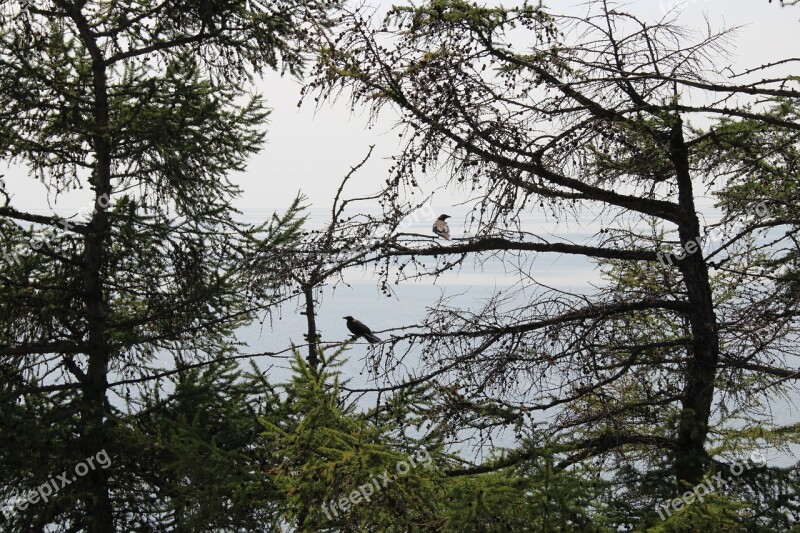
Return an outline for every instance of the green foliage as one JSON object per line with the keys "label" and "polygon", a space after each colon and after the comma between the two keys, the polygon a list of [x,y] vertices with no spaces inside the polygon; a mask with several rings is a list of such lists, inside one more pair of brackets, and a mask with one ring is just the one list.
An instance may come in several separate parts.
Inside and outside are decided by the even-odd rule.
{"label": "green foliage", "polygon": [[[277,402],[277,397],[264,388],[263,380],[256,374],[244,374],[232,361],[201,369],[182,371],[169,383],[175,390],[161,397],[161,384],[154,385],[152,392],[128,407],[137,414],[124,418],[119,430],[119,441],[125,443],[124,448],[116,450],[115,459],[123,464],[115,465],[121,479],[118,488],[137,509],[161,516],[161,527],[180,531],[261,529],[275,523],[274,490],[259,471],[269,460],[269,450],[254,445],[260,430],[255,405]],[[130,527],[147,527],[144,520]]]}
{"label": "green foliage", "polygon": [[[569,47],[561,25],[539,5],[486,7],[462,0],[440,0],[393,8],[379,30],[357,22],[330,40],[321,38],[339,1],[304,1],[188,0],[161,2],[40,2],[17,14],[8,2],[0,18],[0,155],[45,184],[52,199],[75,187],[111,201],[54,233],[49,246],[27,249],[38,230],[64,225],[65,219],[20,212],[0,190],[0,251],[25,250],[0,264],[0,499],[9,503],[104,446],[113,460],[108,470],[84,477],[40,504],[0,517],[3,531],[85,530],[278,531],[287,524],[299,531],[763,531],[796,529],[800,513],[797,469],[748,470],[725,488],[661,520],[653,505],[681,494],[673,478],[702,475],[692,453],[715,462],[765,444],[785,448],[799,441],[800,426],[762,427],[752,413],[770,404],[767,389],[797,375],[778,364],[793,340],[799,296],[797,96],[787,89],[729,87],[730,98],[692,109],[678,89],[704,90],[704,62],[721,36],[682,50],[683,30],[644,26],[614,42],[623,12],[592,15],[585,45]],[[571,207],[589,204],[628,226],[604,231],[598,245],[570,249],[602,258],[609,287],[590,296],[564,294],[505,315],[498,306],[462,325],[468,342],[453,342],[451,333],[425,348],[432,360],[471,380],[402,388],[363,411],[340,384],[339,351],[316,367],[295,352],[292,381],[277,389],[261,371],[242,372],[231,359],[240,356],[234,332],[281,299],[288,287],[280,249],[294,246],[302,220],[299,197],[285,214],[255,227],[239,223],[231,204],[240,191],[227,176],[243,169],[265,140],[266,103],[249,85],[265,68],[300,73],[308,46],[320,48],[316,87],[326,96],[350,88],[355,102],[400,105],[404,123],[417,131],[386,184],[418,186],[414,172],[446,160],[480,200],[480,230],[514,218],[531,198]],[[721,259],[663,270],[648,252],[668,243],[660,223],[676,224],[684,236],[700,232],[693,189],[695,177],[717,192],[726,227],[745,226]],[[451,445],[473,430],[481,439],[497,428],[513,428],[520,443],[477,464]],[[526,411],[560,409],[546,439],[522,440]],[[683,124],[682,114],[706,117],[710,113],[726,116],[704,132]],[[494,337],[468,358],[458,352],[450,366],[446,351],[488,336]],[[496,237],[480,251],[505,251],[519,243]],[[758,242],[761,229],[786,231],[768,247]],[[531,375],[551,384],[516,395]],[[754,104],[733,104],[737,92],[765,97]],[[753,203],[764,202],[770,214],[757,220],[751,212]],[[512,49],[520,30],[530,32],[524,51]],[[714,417],[690,402],[703,393]],[[708,270],[725,262],[728,270],[709,279]]]}
{"label": "green foliage", "polygon": [[[299,353],[295,354],[293,379],[285,388],[286,401],[263,417],[265,446],[276,451],[275,464],[267,473],[271,483],[281,490],[283,518],[301,531],[437,531],[441,532],[488,531],[605,531],[599,501],[607,487],[594,473],[580,468],[565,470],[556,469],[550,453],[534,445],[484,462],[487,470],[463,471],[456,468],[461,461],[454,456],[445,454],[434,438],[408,438],[405,421],[415,419],[410,413],[428,400],[402,393],[402,403],[388,397],[384,403],[386,411],[358,411],[354,405],[344,406],[339,380],[337,353],[327,359],[323,355],[320,370],[310,367]],[[371,485],[376,488],[365,501],[357,491]],[[345,512],[340,502],[348,497],[354,504]],[[510,457],[517,458],[505,467],[500,465]],[[384,475],[388,475],[394,480],[384,485]]]}
{"label": "green foliage", "polygon": [[[395,6],[387,15],[387,21],[406,31],[411,35],[425,36],[455,28],[469,32],[479,36],[488,36],[502,33],[518,25],[526,25],[532,22],[545,23],[551,20],[548,14],[544,11],[542,1],[535,5],[525,4],[518,7],[489,7],[463,0],[433,0],[418,6]],[[548,32],[553,30],[553,26],[543,28]]]}
{"label": "green foliage", "polygon": [[[796,163],[800,153],[795,130],[792,126],[800,120],[800,112],[794,99],[774,98],[766,102],[761,119],[719,120],[701,147],[698,161],[711,170],[709,174],[723,177],[725,181],[718,194],[719,205],[725,212],[724,223],[740,231],[744,228],[752,229],[760,237],[768,235],[776,241],[767,246],[754,244],[745,252],[734,253],[731,261],[756,266],[762,270],[760,274],[776,276],[777,300],[785,309],[800,301],[800,256],[795,237],[800,225],[796,215],[800,202],[800,175]],[[708,178],[713,184],[719,179]],[[784,233],[783,238],[778,238],[779,232]]]}
{"label": "green foliage", "polygon": [[[434,521],[434,502],[438,500],[440,476],[432,466],[437,450],[425,450],[423,443],[395,434],[399,426],[376,421],[369,413],[358,413],[353,406],[343,407],[336,371],[338,352],[328,359],[321,353],[322,367],[318,370],[310,367],[297,351],[293,362],[294,378],[286,387],[286,402],[279,411],[265,414],[263,418],[265,445],[279,451],[280,461],[268,474],[285,496],[284,518],[302,531],[377,529],[383,531],[405,531],[408,527],[419,528]],[[333,510],[331,504],[370,484],[375,489],[369,500],[352,505],[349,511]],[[398,474],[397,465],[419,455],[424,463],[410,468],[406,474]],[[393,479],[386,484],[386,474]]]}
{"label": "green foliage", "polygon": [[[252,91],[251,81],[266,69],[278,68],[300,74],[309,36],[329,26],[328,14],[337,2],[310,0],[299,12],[294,2],[230,0],[160,2],[128,0],[109,2],[32,2],[22,13],[17,2],[3,3],[0,29],[0,157],[44,184],[58,214],[51,216],[21,212],[4,189],[0,193],[0,251],[21,251],[0,262],[0,374],[8,383],[0,407],[20,451],[5,452],[0,470],[3,499],[10,501],[22,491],[106,448],[115,466],[88,475],[60,491],[50,504],[31,506],[13,516],[8,532],[57,527],[87,531],[257,527],[272,512],[253,497],[253,458],[247,455],[255,420],[246,410],[247,380],[234,387],[238,374],[222,362],[238,353],[234,332],[274,304],[286,287],[277,265],[275,249],[293,244],[301,219],[299,198],[286,213],[256,226],[240,222],[232,203],[241,191],[230,179],[263,144],[267,110],[263,98]],[[158,403],[151,397],[119,407],[123,388],[155,393],[153,382],[179,367],[175,396]],[[61,194],[73,188],[92,192],[84,213],[78,217],[59,204]],[[53,236],[45,246],[32,246],[32,235],[47,229]],[[204,374],[199,367],[220,363]]]}
{"label": "green foliage", "polygon": [[671,516],[664,513],[668,518],[660,524],[646,530],[652,533],[689,533],[700,531],[714,533],[735,533],[749,531],[741,522],[739,515],[744,505],[718,493],[710,493],[702,502],[695,501],[677,511],[670,509]]}
{"label": "green foliage", "polygon": [[537,459],[524,462],[518,466],[506,470],[479,475],[459,477],[448,480],[446,487],[447,497],[444,507],[444,514],[448,518],[442,532],[492,532],[521,531],[561,532],[580,531],[593,532],[608,531],[599,499],[608,488],[606,484],[590,473],[573,470],[559,471],[554,469],[551,456],[543,455]]}

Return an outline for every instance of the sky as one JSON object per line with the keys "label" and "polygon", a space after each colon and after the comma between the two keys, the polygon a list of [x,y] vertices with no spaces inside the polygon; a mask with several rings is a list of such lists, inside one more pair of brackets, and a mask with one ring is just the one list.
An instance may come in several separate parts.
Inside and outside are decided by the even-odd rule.
{"label": "sky", "polygon": [[[298,109],[301,83],[298,79],[271,73],[258,86],[273,109],[268,126],[267,142],[262,151],[252,158],[246,171],[232,175],[232,181],[242,187],[243,195],[233,203],[248,215],[248,221],[255,222],[257,216],[268,216],[269,210],[285,208],[300,191],[306,195],[315,212],[327,210],[343,175],[364,157],[371,145],[376,145],[373,157],[355,177],[350,192],[359,195],[373,191],[387,178],[388,160],[400,147],[392,113],[384,113],[371,126],[366,110],[352,112],[345,99],[315,108],[313,99]],[[682,10],[679,20],[686,26],[701,31],[708,25],[713,29],[740,27],[729,58],[720,58],[738,72],[781,57],[799,57],[800,8],[784,8],[764,0],[631,0],[624,7],[646,20],[657,20],[674,7]],[[329,294],[318,321],[327,338],[337,339],[345,335],[340,310],[345,307],[352,315],[371,318],[370,325],[377,331],[387,325],[374,318],[374,311],[384,300],[375,286],[341,288],[337,296]],[[47,213],[54,207],[63,216],[92,204],[86,191],[76,191],[60,197],[57,207],[49,203],[44,184],[26,175],[25,169],[13,167],[4,172],[7,188],[13,195],[12,206],[23,211]],[[304,319],[286,308],[275,320],[281,321],[280,334],[256,328],[244,330],[242,340],[247,340],[254,351],[287,345],[289,339],[297,341],[301,338]],[[594,280],[588,263],[557,263],[546,257],[538,268],[540,276],[561,286],[576,280],[583,284]],[[441,293],[422,287],[403,287],[404,303],[398,309],[409,314],[401,319],[410,324]],[[471,278],[459,272],[459,285],[449,289],[456,292],[471,288],[473,297],[482,283],[502,282],[504,271],[490,274],[483,272]],[[587,9],[580,2],[551,0],[546,4],[554,11],[578,15]],[[352,375],[360,370],[361,360],[353,357]],[[451,199],[440,196],[434,205],[447,206]],[[371,4],[386,8],[392,3],[371,0]],[[522,2],[507,1],[504,5],[513,6]]]}
{"label": "sky", "polygon": [[[246,193],[238,205],[242,207],[276,207],[286,205],[300,189],[307,195],[315,207],[327,207],[343,175],[364,156],[370,144],[376,144],[374,159],[356,176],[354,191],[367,192],[387,178],[388,158],[399,150],[397,131],[393,130],[394,121],[390,113],[386,113],[371,129],[367,129],[369,115],[365,111],[351,113],[346,100],[317,108],[310,104],[298,109],[299,81],[273,75],[266,80],[263,90],[273,108],[267,145],[241,177]],[[690,0],[682,3],[684,11],[680,19],[691,28],[704,28],[706,16],[713,27],[727,27],[742,26],[732,60],[734,67],[748,68],[763,62],[765,57],[791,56],[800,57],[800,41],[797,37],[800,26],[800,8],[782,8],[765,0]],[[662,9],[674,5],[671,0],[640,0],[629,3],[631,9],[645,18],[654,20],[664,15]],[[571,13],[584,10],[571,0],[547,2],[555,10],[564,10]],[[504,2],[510,6],[521,2]]]}
{"label": "sky", "polygon": [[[370,145],[376,145],[373,157],[354,179],[350,190],[355,194],[371,192],[387,178],[388,159],[399,150],[397,131],[393,130],[394,120],[392,113],[385,113],[368,129],[369,116],[365,111],[352,112],[345,99],[316,108],[312,100],[298,109],[301,82],[293,77],[271,73],[258,85],[273,110],[268,127],[268,140],[262,151],[252,158],[246,171],[232,175],[232,179],[243,189],[243,195],[233,204],[243,210],[286,207],[300,191],[307,196],[312,207],[325,208],[329,206],[340,180],[350,168],[364,157]],[[713,28],[741,26],[729,61],[735,71],[759,65],[769,58],[800,56],[797,35],[800,25],[800,7],[781,8],[776,1],[771,4],[766,0],[634,0],[623,3],[626,8],[646,20],[656,20],[675,7],[681,10],[680,21],[690,28],[701,30],[708,24]],[[26,175],[26,170],[13,166],[4,172],[7,188],[14,196],[12,205],[19,209],[35,212],[51,211],[44,185]],[[59,197],[56,212],[76,210],[91,203],[84,190]],[[582,2],[551,0],[545,4],[553,11],[578,15],[586,10]],[[372,0],[372,4],[381,8],[388,8],[393,2]],[[446,206],[450,199],[439,197],[434,201]],[[506,6],[521,5],[518,1],[507,1]]]}

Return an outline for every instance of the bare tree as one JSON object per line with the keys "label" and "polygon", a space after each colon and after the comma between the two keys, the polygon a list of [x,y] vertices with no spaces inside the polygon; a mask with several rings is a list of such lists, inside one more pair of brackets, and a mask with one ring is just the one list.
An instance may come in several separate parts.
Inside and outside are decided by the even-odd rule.
{"label": "bare tree", "polygon": [[[439,306],[421,326],[393,339],[393,350],[407,342],[422,347],[422,379],[445,379],[460,392],[461,409],[490,405],[509,414],[497,424],[517,423],[523,415],[541,411],[552,417],[551,435],[564,455],[563,466],[595,456],[616,456],[620,464],[638,459],[654,464],[668,457],[675,480],[697,483],[713,463],[706,446],[721,445],[727,459],[757,443],[754,434],[733,429],[737,419],[766,421],[762,410],[781,386],[793,389],[798,377],[791,358],[798,355],[798,293],[792,277],[797,271],[797,194],[785,192],[796,182],[798,86],[792,77],[768,74],[781,60],[737,75],[721,64],[734,35],[728,31],[695,34],[665,21],[649,23],[607,2],[593,2],[585,19],[550,14],[540,7],[486,8],[458,0],[446,0],[393,10],[382,24],[357,11],[348,15],[337,38],[325,44],[310,91],[332,99],[344,93],[377,111],[389,105],[400,111],[407,143],[392,172],[393,196],[418,188],[418,173],[443,167],[449,171],[446,185],[465,187],[480,198],[475,206],[474,236],[445,248],[393,241],[389,254],[399,258],[432,256],[452,261],[474,254],[517,258],[525,296],[498,295],[479,310]],[[538,254],[570,254],[595,260],[605,272],[605,285],[588,294],[563,292],[538,284],[532,260]],[[589,242],[576,243],[525,232],[521,217],[546,209],[562,220],[599,219],[604,227]],[[725,215],[721,226],[706,225],[700,199],[715,195]],[[760,188],[753,172],[756,168],[770,179]],[[782,428],[770,425],[762,435],[776,435]],[[766,206],[763,214],[752,211],[756,203]]]}
{"label": "bare tree", "polygon": [[[345,194],[349,181],[364,165],[372,155],[375,146],[371,146],[363,159],[349,170],[342,180],[332,203],[329,220],[320,228],[307,228],[299,242],[289,244],[276,255],[281,258],[281,266],[275,267],[272,255],[264,257],[266,263],[261,270],[268,275],[274,275],[278,271],[297,286],[294,292],[301,298],[301,312],[306,318],[306,331],[305,336],[308,364],[315,369],[320,363],[318,356],[321,347],[338,347],[340,343],[321,343],[321,336],[316,323],[320,292],[324,289],[334,290],[339,283],[344,282],[344,272],[366,267],[375,270],[382,292],[389,297],[393,292],[387,278],[390,258],[398,240],[414,236],[417,240],[428,241],[435,239],[435,235],[423,236],[401,231],[409,218],[421,209],[427,198],[416,202],[400,202],[391,196],[391,187],[386,187],[373,193],[349,198]],[[381,213],[370,213],[369,209],[376,200],[383,209]]]}

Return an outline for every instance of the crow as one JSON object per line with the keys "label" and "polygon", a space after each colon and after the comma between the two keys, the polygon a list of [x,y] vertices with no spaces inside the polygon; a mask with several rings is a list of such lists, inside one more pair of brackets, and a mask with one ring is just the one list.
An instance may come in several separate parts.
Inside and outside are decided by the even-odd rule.
{"label": "crow", "polygon": [[451,216],[445,214],[441,214],[438,218],[433,225],[432,231],[436,234],[448,240],[451,240],[449,227],[445,220]]}
{"label": "crow", "polygon": [[381,342],[381,339],[372,333],[369,327],[368,327],[360,321],[355,319],[351,316],[344,316],[343,318],[347,320],[347,327],[350,332],[353,333],[353,338],[362,337],[372,344]]}

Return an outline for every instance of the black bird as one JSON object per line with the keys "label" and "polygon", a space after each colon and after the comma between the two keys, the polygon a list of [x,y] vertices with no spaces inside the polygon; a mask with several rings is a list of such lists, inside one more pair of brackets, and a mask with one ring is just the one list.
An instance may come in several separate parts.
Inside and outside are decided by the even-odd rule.
{"label": "black bird", "polygon": [[451,240],[449,227],[445,220],[451,216],[445,214],[441,214],[438,218],[433,225],[432,231],[436,234],[448,240]]}
{"label": "black bird", "polygon": [[347,320],[347,328],[354,336],[354,338],[362,337],[372,344],[381,342],[380,338],[373,334],[370,328],[360,321],[355,319],[351,316],[344,316],[343,318]]}

